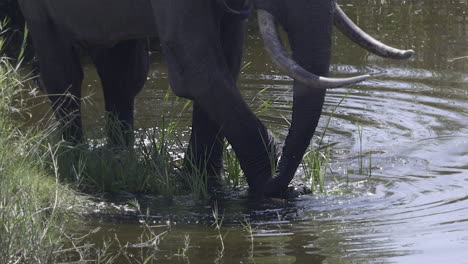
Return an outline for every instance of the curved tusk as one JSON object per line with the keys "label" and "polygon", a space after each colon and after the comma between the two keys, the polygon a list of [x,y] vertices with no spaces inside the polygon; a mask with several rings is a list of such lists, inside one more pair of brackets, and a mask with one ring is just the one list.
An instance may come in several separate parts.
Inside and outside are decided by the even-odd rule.
{"label": "curved tusk", "polygon": [[344,12],[339,6],[338,4],[335,4],[335,10],[334,21],[335,25],[343,34],[349,38],[354,42],[363,48],[379,56],[387,58],[398,59],[407,59],[413,56],[416,53],[412,50],[402,50],[391,47],[377,40],[369,35],[357,26]]}
{"label": "curved tusk", "polygon": [[279,36],[273,15],[262,9],[258,9],[258,18],[260,31],[266,48],[273,60],[281,70],[295,80],[314,88],[326,89],[343,87],[355,84],[365,80],[371,76],[369,75],[364,75],[348,78],[329,78],[318,76],[306,70],[294,61],[289,55],[286,49],[283,45]]}

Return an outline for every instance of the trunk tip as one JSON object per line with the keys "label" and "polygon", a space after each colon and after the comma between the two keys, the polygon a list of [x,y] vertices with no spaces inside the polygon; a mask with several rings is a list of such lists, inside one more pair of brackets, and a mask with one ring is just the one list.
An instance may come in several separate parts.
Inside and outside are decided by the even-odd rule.
{"label": "trunk tip", "polygon": [[408,59],[414,56],[415,55],[415,51],[411,49],[403,51],[401,59]]}

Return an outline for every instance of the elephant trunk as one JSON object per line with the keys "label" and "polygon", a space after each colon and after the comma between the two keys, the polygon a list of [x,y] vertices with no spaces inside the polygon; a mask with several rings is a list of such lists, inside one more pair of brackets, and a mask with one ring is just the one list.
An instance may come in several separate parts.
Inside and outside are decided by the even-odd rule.
{"label": "elephant trunk", "polygon": [[[329,72],[332,41],[333,7],[328,0],[316,0],[314,1],[307,1],[288,16],[284,26],[288,34],[289,41],[292,51],[292,58],[303,69],[318,76],[327,76]],[[325,97],[326,89],[312,89],[315,88],[321,88],[320,85],[313,85],[309,83],[305,83],[300,80],[295,80],[293,91],[293,103],[292,122],[283,148],[282,155],[277,170],[277,176],[269,181],[266,188],[268,195],[275,195],[284,192],[293,178],[298,167],[309,145],[318,124],[320,118]],[[307,11],[307,15],[302,13]]]}
{"label": "elephant trunk", "polygon": [[303,93],[297,90],[308,89],[302,84],[297,82],[294,86],[293,105],[293,110],[291,126],[284,145],[281,158],[277,170],[277,176],[270,181],[267,186],[268,194],[275,195],[283,193],[287,189],[289,184],[293,178],[297,169],[298,168],[314,134],[321,114],[326,91],[324,90],[319,90],[311,92]]}
{"label": "elephant trunk", "polygon": [[346,36],[360,46],[370,52],[382,57],[396,59],[408,59],[414,55],[414,50],[402,50],[391,47],[386,45],[370,36],[356,25],[344,12],[337,4],[335,4],[334,21],[335,26]]}
{"label": "elephant trunk", "polygon": [[326,0],[297,0],[284,2],[284,14],[276,12],[281,18],[281,22],[287,32],[293,55],[291,59],[281,42],[273,15],[266,10],[271,6],[260,1],[257,3],[260,31],[264,40],[266,48],[275,63],[287,74],[295,80],[294,86],[292,123],[284,146],[283,151],[277,171],[277,177],[271,179],[266,185],[267,194],[274,195],[286,190],[296,171],[315,131],[320,117],[325,97],[325,89],[345,86],[357,83],[369,77],[368,75],[340,79],[321,77],[328,75],[331,53],[332,29],[333,22],[349,38],[369,51],[383,57],[398,59],[407,59],[415,53],[411,50],[401,50],[390,47],[376,40],[357,27],[344,13],[334,1]]}

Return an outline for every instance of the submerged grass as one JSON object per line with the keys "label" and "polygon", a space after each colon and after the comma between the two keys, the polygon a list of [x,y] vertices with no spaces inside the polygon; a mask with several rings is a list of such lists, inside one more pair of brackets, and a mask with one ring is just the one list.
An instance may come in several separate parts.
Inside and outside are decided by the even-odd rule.
{"label": "submerged grass", "polygon": [[324,130],[321,135],[318,143],[316,148],[311,148],[305,155],[303,159],[302,166],[303,171],[306,178],[307,179],[312,193],[318,192],[325,192],[325,178],[326,172],[331,162],[331,145],[324,142],[325,135],[335,114],[337,110],[341,105],[347,98],[349,94],[346,94],[333,109],[330,115],[327,120]]}

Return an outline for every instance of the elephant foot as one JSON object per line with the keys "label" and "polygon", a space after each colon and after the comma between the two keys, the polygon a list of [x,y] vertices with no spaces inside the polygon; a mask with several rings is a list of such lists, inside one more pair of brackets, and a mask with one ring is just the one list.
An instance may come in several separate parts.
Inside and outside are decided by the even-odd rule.
{"label": "elephant foot", "polygon": [[293,199],[303,195],[311,194],[311,190],[309,187],[305,186],[289,186],[284,192],[277,194],[280,195],[276,198],[291,199]]}
{"label": "elephant foot", "polygon": [[311,194],[312,193],[311,188],[306,185],[302,183],[293,182],[293,185],[288,186],[287,188],[283,190],[278,192],[270,193],[267,190],[264,195],[264,196],[273,198],[288,199],[293,199],[299,197],[303,195]]}

